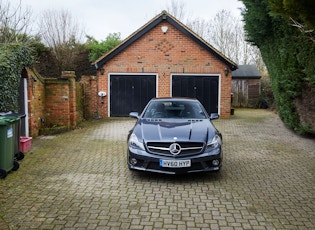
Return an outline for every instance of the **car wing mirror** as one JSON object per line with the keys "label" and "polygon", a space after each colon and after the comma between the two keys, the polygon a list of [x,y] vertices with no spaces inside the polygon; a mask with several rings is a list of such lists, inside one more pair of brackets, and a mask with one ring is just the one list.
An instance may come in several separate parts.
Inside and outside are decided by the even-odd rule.
{"label": "car wing mirror", "polygon": [[210,120],[218,119],[219,118],[219,114],[217,113],[211,113],[210,118]]}
{"label": "car wing mirror", "polygon": [[130,117],[138,119],[139,117],[139,113],[137,112],[130,112],[129,114],[129,118]]}

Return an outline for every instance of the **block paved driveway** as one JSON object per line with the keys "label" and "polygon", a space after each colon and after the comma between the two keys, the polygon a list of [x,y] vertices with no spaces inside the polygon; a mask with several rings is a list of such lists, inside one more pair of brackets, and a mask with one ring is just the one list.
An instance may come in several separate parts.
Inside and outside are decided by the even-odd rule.
{"label": "block paved driveway", "polygon": [[41,137],[33,140],[31,152],[27,153],[18,171],[9,174],[6,179],[0,181],[0,229],[180,229],[314,229],[315,225],[315,143],[314,139],[302,138],[287,130],[275,114],[262,110],[238,110],[231,120],[216,119],[215,123],[224,135],[224,165],[220,173],[212,173],[174,176],[139,173],[129,171],[126,166],[126,134],[135,121],[131,119],[108,119],[104,121],[93,121],[87,126],[61,135]]}

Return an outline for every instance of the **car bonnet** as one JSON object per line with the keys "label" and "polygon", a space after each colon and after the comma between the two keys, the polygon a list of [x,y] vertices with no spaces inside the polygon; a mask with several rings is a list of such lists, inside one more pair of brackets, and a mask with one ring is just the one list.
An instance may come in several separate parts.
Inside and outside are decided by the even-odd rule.
{"label": "car bonnet", "polygon": [[211,123],[208,119],[185,119],[181,120],[169,119],[140,119],[137,128],[140,133],[141,131],[142,138],[146,141],[198,141],[207,142],[207,138],[214,136],[215,130]]}

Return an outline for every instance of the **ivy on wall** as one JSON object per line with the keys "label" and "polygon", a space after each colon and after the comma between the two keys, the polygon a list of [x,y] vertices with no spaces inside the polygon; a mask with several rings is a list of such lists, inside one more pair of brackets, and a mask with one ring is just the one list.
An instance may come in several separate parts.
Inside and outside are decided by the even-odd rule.
{"label": "ivy on wall", "polygon": [[0,47],[0,112],[6,112],[10,111],[14,112],[18,112],[18,90],[20,82],[22,69],[26,67],[32,66],[33,60],[32,49],[27,45],[23,43],[11,43],[9,44],[1,44]]}

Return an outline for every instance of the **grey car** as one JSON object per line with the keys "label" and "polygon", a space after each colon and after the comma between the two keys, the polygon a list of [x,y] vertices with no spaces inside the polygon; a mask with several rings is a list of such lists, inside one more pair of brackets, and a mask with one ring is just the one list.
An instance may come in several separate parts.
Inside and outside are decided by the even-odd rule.
{"label": "grey car", "polygon": [[127,162],[129,169],[143,171],[172,174],[214,171],[219,171],[222,165],[223,154],[222,151],[222,136],[212,123],[212,119],[216,119],[220,116],[216,113],[209,116],[203,106],[197,99],[191,98],[154,98],[149,101],[141,114],[137,112],[131,112],[129,116],[137,119],[135,125],[128,135],[128,139]]}

